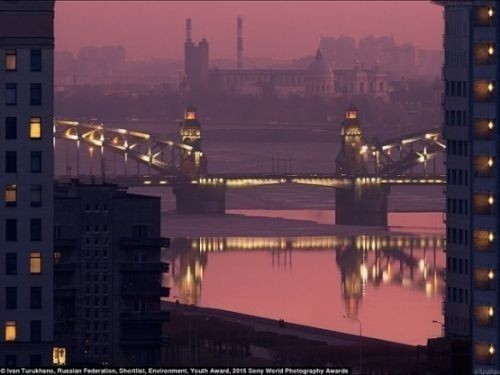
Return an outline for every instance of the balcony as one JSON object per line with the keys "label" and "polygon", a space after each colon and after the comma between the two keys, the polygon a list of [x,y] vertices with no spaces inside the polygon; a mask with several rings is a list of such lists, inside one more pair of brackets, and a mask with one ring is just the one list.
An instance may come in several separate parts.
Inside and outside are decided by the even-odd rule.
{"label": "balcony", "polygon": [[484,252],[490,252],[494,251],[495,247],[495,235],[492,231],[484,229],[475,229],[473,233],[473,247],[475,251]]}
{"label": "balcony", "polygon": [[120,270],[123,272],[148,272],[169,273],[169,264],[161,262],[128,262],[120,264]]}
{"label": "balcony", "polygon": [[121,238],[120,244],[122,248],[131,250],[136,249],[144,249],[157,250],[163,247],[170,247],[170,239],[161,237],[159,238],[136,238],[130,237],[132,238]]}
{"label": "balcony", "polygon": [[56,238],[54,241],[54,246],[56,249],[63,248],[75,248],[76,246],[76,239],[62,238]]}
{"label": "balcony", "polygon": [[152,296],[165,297],[169,297],[170,293],[170,288],[156,285],[123,285],[121,292],[122,296],[145,296],[143,297]]}
{"label": "balcony", "polygon": [[70,297],[75,295],[76,293],[76,289],[74,286],[68,285],[55,285],[54,290],[54,296],[57,297]]}
{"label": "balcony", "polygon": [[493,194],[489,193],[474,193],[473,198],[473,213],[476,215],[494,215],[496,211],[496,198]]}
{"label": "balcony", "polygon": [[494,327],[495,317],[494,318],[495,313],[494,308],[491,306],[480,305],[476,305],[475,307],[474,305],[474,323],[479,326],[484,327]]}
{"label": "balcony", "polygon": [[495,345],[488,343],[474,343],[474,361],[479,364],[488,365],[495,365],[496,350]]}
{"label": "balcony", "polygon": [[473,283],[475,288],[479,290],[492,291],[496,290],[496,279],[495,281],[496,274],[495,270],[488,268],[478,268],[480,267],[474,269],[473,274]]}
{"label": "balcony", "polygon": [[495,15],[496,9],[495,7],[483,5],[484,6],[474,6],[473,9],[474,13],[473,14],[473,22],[474,26],[481,26],[486,27],[495,25]]}
{"label": "balcony", "polygon": [[477,155],[473,157],[473,169],[475,177],[493,177],[494,169],[493,167],[495,163],[495,158],[491,156],[487,155]]}
{"label": "balcony", "polygon": [[137,335],[132,335],[127,333],[120,336],[120,344],[128,346],[156,346],[154,347],[161,345],[162,339],[160,335],[152,335],[148,336],[143,334],[139,336]]}
{"label": "balcony", "polygon": [[496,47],[495,43],[486,43],[482,42],[480,43],[475,43],[473,49],[474,63],[477,65],[495,65],[496,61],[495,53]]}
{"label": "balcony", "polygon": [[166,311],[158,311],[154,312],[125,312],[121,313],[120,318],[125,321],[153,321],[168,322],[170,319],[170,312]]}
{"label": "balcony", "polygon": [[65,262],[63,263],[58,263],[54,264],[54,272],[59,273],[71,273],[76,271],[76,263],[71,263]]}
{"label": "balcony", "polygon": [[494,102],[496,98],[496,81],[486,80],[475,80],[473,87],[473,97],[476,102]]}
{"label": "balcony", "polygon": [[473,134],[475,140],[495,140],[495,120],[491,119],[474,119],[473,126]]}

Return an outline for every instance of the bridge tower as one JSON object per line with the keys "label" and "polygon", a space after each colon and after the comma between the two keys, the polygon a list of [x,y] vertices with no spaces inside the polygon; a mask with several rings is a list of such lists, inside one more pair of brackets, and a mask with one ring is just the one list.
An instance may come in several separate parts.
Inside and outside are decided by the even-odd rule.
{"label": "bridge tower", "polygon": [[190,104],[185,111],[184,120],[180,124],[180,136],[182,144],[192,147],[192,151],[185,150],[183,153],[180,167],[181,171],[186,177],[195,178],[199,178],[207,173],[207,160],[202,151],[201,125],[198,119],[196,108]]}
{"label": "bridge tower", "polygon": [[202,177],[207,174],[207,159],[202,150],[201,125],[198,119],[196,108],[190,104],[185,111],[184,119],[180,124],[180,139],[182,144],[192,147],[192,150],[184,150],[180,165],[180,170],[182,174],[182,178],[174,187],[173,191],[176,197],[176,212],[181,213],[225,213],[225,185],[212,180],[208,181]]}
{"label": "bridge tower", "polygon": [[368,164],[365,159],[364,155],[370,151],[366,148],[358,116],[358,110],[351,106],[346,112],[345,118],[341,125],[340,134],[340,150],[336,159],[336,173],[337,177],[349,177],[353,179],[353,185],[348,188],[337,188],[335,191],[335,200],[336,204],[335,213],[335,220],[337,225],[358,225],[387,226],[387,200],[389,192],[389,188],[381,185],[375,181],[371,183],[364,182],[356,177],[369,175],[368,170]]}

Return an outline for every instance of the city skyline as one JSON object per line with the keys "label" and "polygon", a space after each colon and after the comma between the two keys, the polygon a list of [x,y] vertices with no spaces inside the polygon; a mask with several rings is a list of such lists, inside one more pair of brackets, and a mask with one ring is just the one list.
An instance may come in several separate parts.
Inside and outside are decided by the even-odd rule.
{"label": "city skyline", "polygon": [[[212,58],[235,58],[236,48],[236,17],[241,14],[244,24],[245,58],[256,58],[290,59],[312,54],[310,46],[317,46],[321,35],[328,36],[348,35],[356,39],[371,35],[380,36],[393,35],[398,44],[411,43],[422,49],[441,49],[441,38],[443,23],[440,9],[429,2],[394,2],[390,1],[362,2],[297,2],[290,3],[272,2],[255,4],[248,2],[213,2],[209,3],[199,2],[115,2],[100,1],[91,3],[81,2],[56,2],[55,32],[56,36],[56,49],[77,52],[79,48],[89,45],[111,45],[122,44],[127,48],[129,58],[143,60],[154,58],[164,58],[181,59],[183,54],[184,24],[186,18],[191,17],[193,21],[193,39],[198,40],[206,37],[211,45]],[[420,27],[424,19],[427,25],[423,33]],[[88,19],[93,19],[93,28],[88,27]],[[303,17],[306,10],[311,13],[310,17]],[[354,12],[359,22],[352,22]],[[276,14],[284,15],[278,18]],[[315,22],[308,22],[313,18]],[[147,24],[140,21],[147,20]]]}

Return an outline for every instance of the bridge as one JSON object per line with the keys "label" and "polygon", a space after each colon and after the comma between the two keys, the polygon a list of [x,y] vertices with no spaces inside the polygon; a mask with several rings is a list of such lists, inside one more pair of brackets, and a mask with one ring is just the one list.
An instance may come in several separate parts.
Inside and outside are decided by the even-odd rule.
{"label": "bridge", "polygon": [[[54,120],[54,141],[61,140],[76,144],[76,174],[82,183],[94,181],[93,173],[86,176],[80,173],[81,148],[87,148],[91,158],[97,152],[103,164],[105,154],[111,153],[115,159],[118,154],[124,166],[122,174],[116,175],[116,168],[111,176],[106,176],[107,182],[125,186],[172,186],[176,199],[176,211],[182,213],[225,213],[225,190],[272,185],[293,184],[335,188],[336,212],[336,224],[387,226],[387,200],[391,186],[418,186],[441,185],[445,183],[445,176],[437,172],[436,159],[444,154],[445,146],[441,138],[441,131],[437,128],[383,141],[374,140],[370,142],[363,137],[356,107],[349,108],[340,129],[340,150],[337,156],[334,174],[307,173],[295,174],[288,171],[284,173],[238,174],[208,174],[208,159],[202,148],[201,126],[194,107],[189,106],[180,125],[180,140],[174,141],[143,132],[105,126],[101,123],[60,120]],[[137,165],[137,173],[131,171],[131,161]]]}

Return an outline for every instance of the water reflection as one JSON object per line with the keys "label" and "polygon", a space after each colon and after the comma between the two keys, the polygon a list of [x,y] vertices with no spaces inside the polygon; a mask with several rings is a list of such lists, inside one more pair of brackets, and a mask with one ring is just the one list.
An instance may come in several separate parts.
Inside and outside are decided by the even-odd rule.
{"label": "water reflection", "polygon": [[[331,252],[334,257],[330,258],[340,277],[340,295],[343,303],[344,315],[358,317],[362,301],[367,292],[367,287],[380,288],[394,287],[418,293],[428,297],[440,297],[443,284],[443,236],[431,234],[426,236],[363,235],[351,236],[272,237],[219,237],[177,238],[173,240],[171,248],[166,255],[171,263],[171,282],[174,292],[171,297],[187,304],[201,304],[203,277],[208,265],[210,255],[241,252],[264,252],[268,254],[272,270],[286,270],[293,272],[294,263],[293,259],[295,254],[309,252],[313,257],[318,251]],[[245,264],[241,267],[251,266],[259,268],[259,264]],[[323,287],[328,290],[328,286]]]}

